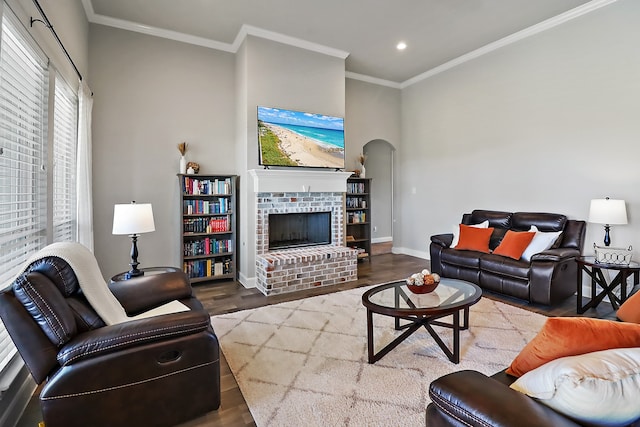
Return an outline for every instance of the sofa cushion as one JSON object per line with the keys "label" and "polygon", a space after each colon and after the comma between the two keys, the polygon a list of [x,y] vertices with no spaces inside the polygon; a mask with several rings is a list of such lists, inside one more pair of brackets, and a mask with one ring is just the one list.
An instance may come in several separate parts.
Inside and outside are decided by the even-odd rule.
{"label": "sofa cushion", "polygon": [[59,347],[66,343],[78,333],[74,315],[56,285],[44,275],[36,271],[20,275],[13,283],[13,291],[16,297],[53,344]]}
{"label": "sofa cushion", "polygon": [[480,269],[484,271],[493,273],[522,280],[527,280],[529,276],[530,264],[526,262],[494,254],[488,254],[482,256],[480,259]]}
{"label": "sofa cushion", "polygon": [[508,229],[512,228],[511,225],[511,221],[512,213],[508,212],[495,211],[489,210],[475,210],[468,216],[469,222],[463,222],[466,224],[476,224],[488,220],[490,227]]}
{"label": "sofa cushion", "polygon": [[523,349],[506,370],[509,375],[520,376],[550,361],[563,357],[583,354],[608,349],[617,348],[640,347],[640,325],[601,319],[574,317],[552,317],[547,319],[542,329]]}
{"label": "sofa cushion", "polygon": [[444,264],[454,265],[460,267],[467,268],[478,269],[480,264],[480,257],[481,253],[473,251],[466,251],[460,250],[450,249],[444,248],[441,253],[441,263]]}
{"label": "sofa cushion", "polygon": [[532,225],[529,231],[535,232],[533,239],[523,253],[521,258],[525,261],[530,261],[532,256],[549,249],[558,241],[562,231],[548,232],[543,232],[538,230],[537,226]]}
{"label": "sofa cushion", "polygon": [[44,275],[53,283],[54,283],[64,297],[68,297],[76,293],[79,288],[78,282],[75,273],[69,264],[61,258],[54,256],[48,256],[32,262],[25,272],[38,272]]}
{"label": "sofa cushion", "polygon": [[535,225],[540,231],[550,232],[551,231],[562,231],[564,228],[567,221],[567,217],[561,214],[524,212],[517,212],[512,215],[512,224],[511,229],[523,231],[529,229],[531,225]]}
{"label": "sofa cushion", "polygon": [[502,255],[516,260],[520,259],[523,253],[527,248],[536,234],[535,232],[516,232],[508,229],[503,239],[498,246],[493,252],[496,255]]}
{"label": "sofa cushion", "polygon": [[625,348],[600,351],[557,359],[527,373],[514,382],[511,387],[572,418],[596,426],[626,426],[640,418],[640,406],[638,402],[640,394],[640,348]]}
{"label": "sofa cushion", "polygon": [[586,222],[577,220],[568,220],[564,231],[562,235],[562,240],[556,243],[555,247],[560,247],[576,249],[582,251],[583,244],[586,231]]}
{"label": "sofa cushion", "polygon": [[630,297],[621,305],[616,314],[619,319],[625,322],[637,323],[640,324],[640,290]]}
{"label": "sofa cushion", "polygon": [[[451,245],[448,247],[454,248],[456,247],[459,241],[460,230],[460,226],[461,225],[457,224],[452,227],[452,231],[453,237]],[[488,220],[478,224],[472,224],[468,225],[471,227],[480,228],[488,228],[489,224]]]}
{"label": "sofa cushion", "polygon": [[488,228],[478,228],[461,224],[460,225],[460,235],[458,243],[455,248],[457,250],[469,250],[489,253],[489,241],[494,229],[490,227]]}

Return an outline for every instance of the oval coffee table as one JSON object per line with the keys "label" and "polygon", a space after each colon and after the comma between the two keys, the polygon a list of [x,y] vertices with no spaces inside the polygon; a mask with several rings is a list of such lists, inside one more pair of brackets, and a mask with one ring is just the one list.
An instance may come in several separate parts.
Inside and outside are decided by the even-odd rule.
{"label": "oval coffee table", "polygon": [[[441,278],[440,285],[433,291],[426,294],[414,294],[408,288],[404,280],[377,286],[365,292],[362,297],[362,302],[367,310],[367,330],[368,362],[372,364],[379,360],[422,326],[426,329],[442,350],[453,363],[459,363],[459,331],[469,328],[469,307],[479,301],[482,295],[482,290],[475,284],[457,279]],[[395,330],[406,330],[378,352],[374,353],[373,317],[374,313],[395,318]],[[453,350],[449,349],[432,327],[433,325],[449,328],[453,329]],[[437,320],[448,315],[453,315],[452,323],[447,323]],[[462,326],[460,322],[460,311],[464,313]],[[405,320],[409,322],[401,325],[399,320]]]}

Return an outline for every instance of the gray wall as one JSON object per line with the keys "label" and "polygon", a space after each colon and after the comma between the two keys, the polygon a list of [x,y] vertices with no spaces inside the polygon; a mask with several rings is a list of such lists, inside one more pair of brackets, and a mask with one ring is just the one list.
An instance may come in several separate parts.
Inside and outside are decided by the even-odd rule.
{"label": "gray wall", "polygon": [[395,150],[390,143],[384,140],[372,140],[365,145],[364,150],[366,157],[365,165],[367,178],[371,178],[371,234],[373,243],[388,242],[393,240],[392,233],[392,224],[394,209],[393,190],[392,186],[393,182],[393,170],[392,164],[395,154]]}
{"label": "gray wall", "polygon": [[356,167],[356,156],[362,152],[362,148],[367,142],[378,139],[382,139],[392,144],[394,148],[399,149],[401,142],[401,90],[352,79],[346,79],[346,105],[345,138],[349,146],[350,156],[346,166],[348,170]]}
{"label": "gray wall", "polygon": [[114,204],[135,201],[153,203],[156,231],[140,236],[139,245],[141,267],[179,264],[179,198],[177,174],[179,167],[178,142],[188,142],[187,159],[200,163],[202,173],[235,173],[235,123],[234,56],[227,53],[98,25],[91,25],[89,62],[91,74],[91,86],[94,92],[93,127],[93,168],[95,252],[105,278],[129,269],[130,238],[111,234]]}
{"label": "gray wall", "polygon": [[355,158],[359,153],[367,153],[367,159],[365,163],[366,171],[366,177],[372,178],[372,190],[371,199],[372,238],[376,241],[392,241],[392,217],[394,201],[392,183],[392,152],[401,148],[401,90],[351,79],[346,79],[346,109],[345,136],[350,155],[346,167],[348,171],[358,168]]}
{"label": "gray wall", "polygon": [[[564,213],[572,218],[587,219],[590,199],[608,196],[627,200],[630,225],[612,227],[613,246],[639,245],[640,237],[640,194],[637,189],[640,179],[637,161],[640,155],[640,79],[640,31],[640,1],[621,0],[585,16],[469,62],[404,89],[402,95],[402,147],[399,151],[397,192],[400,209],[394,244],[407,253],[427,257],[429,235],[450,231],[451,225],[459,222],[462,214],[476,208],[515,211],[544,211]],[[589,224],[585,250],[590,253],[592,242],[602,242],[602,225]]]}

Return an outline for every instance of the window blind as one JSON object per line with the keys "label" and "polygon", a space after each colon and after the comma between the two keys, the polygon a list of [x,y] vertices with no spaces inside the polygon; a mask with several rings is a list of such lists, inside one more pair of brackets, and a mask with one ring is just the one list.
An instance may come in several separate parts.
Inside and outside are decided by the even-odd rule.
{"label": "window blind", "polygon": [[78,103],[77,96],[62,78],[56,75],[55,84],[54,111],[54,133],[53,156],[54,160],[53,173],[53,241],[76,241],[76,167]]}
{"label": "window blind", "polygon": [[[0,290],[10,285],[10,280],[30,255],[46,245],[47,199],[45,160],[46,156],[48,83],[47,59],[24,35],[17,19],[5,7],[2,19],[2,29],[0,35],[0,249]],[[4,327],[0,321],[0,376],[16,351]]]}

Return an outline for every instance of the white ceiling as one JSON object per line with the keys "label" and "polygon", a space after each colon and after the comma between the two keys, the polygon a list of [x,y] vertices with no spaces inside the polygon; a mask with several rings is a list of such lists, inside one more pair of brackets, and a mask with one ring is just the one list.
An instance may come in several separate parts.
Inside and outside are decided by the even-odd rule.
{"label": "white ceiling", "polygon": [[[346,58],[346,71],[353,76],[399,86],[423,74],[521,38],[608,4],[616,0],[340,0],[82,0],[90,22],[113,26],[234,52],[246,34],[252,34]],[[403,52],[394,48],[399,41],[405,41],[408,46]]]}

